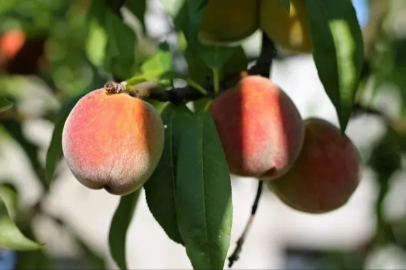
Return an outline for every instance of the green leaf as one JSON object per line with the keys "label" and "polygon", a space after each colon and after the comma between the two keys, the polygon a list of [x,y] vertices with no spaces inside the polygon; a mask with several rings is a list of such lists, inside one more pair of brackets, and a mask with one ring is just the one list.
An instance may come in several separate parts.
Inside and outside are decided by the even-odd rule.
{"label": "green leaf", "polygon": [[145,14],[147,7],[147,0],[126,0],[125,2],[125,6],[135,15],[140,22],[143,28],[144,33],[146,29],[145,24]]}
{"label": "green leaf", "polygon": [[167,102],[162,102],[155,100],[149,99],[145,99],[145,101],[146,101],[152,105],[158,112],[159,113],[161,114],[162,112],[168,104]]}
{"label": "green leaf", "polygon": [[223,68],[223,73],[226,74],[232,74],[234,75],[246,70],[247,70],[248,64],[248,60],[244,50],[242,46],[237,46],[239,47],[234,47],[234,52],[233,52],[231,57],[224,63]]}
{"label": "green leaf", "polygon": [[231,57],[236,50],[236,48],[234,47],[214,46],[210,46],[202,45],[200,44],[198,48],[198,53],[199,55],[206,64],[208,66],[212,69],[212,70],[221,68]]}
{"label": "green leaf", "polygon": [[57,121],[54,128],[50,144],[48,148],[47,154],[46,157],[46,179],[48,183],[51,183],[54,172],[58,163],[61,159],[62,155],[62,133],[65,122],[69,114],[70,113],[66,113],[60,117]]}
{"label": "green leaf", "polygon": [[198,11],[202,9],[206,8],[207,4],[208,4],[208,0],[201,0],[203,1],[199,1],[201,2],[199,8],[198,6]]}
{"label": "green leaf", "polygon": [[202,98],[193,102],[194,106],[194,111],[197,112],[203,112],[207,110],[211,104],[213,100],[212,98]]}
{"label": "green leaf", "polygon": [[160,1],[165,8],[167,13],[172,17],[175,18],[178,14],[183,6],[184,6],[184,2],[188,1],[186,0],[162,0]]}
{"label": "green leaf", "polygon": [[179,232],[177,220],[176,202],[176,198],[175,194],[176,190],[177,160],[177,153],[181,137],[193,119],[193,114],[184,104],[178,105],[168,104],[162,112],[161,116],[165,126],[165,144],[163,153],[158,165],[150,179],[144,185],[147,203],[150,210],[154,217],[167,234],[169,238],[178,243],[183,244],[183,241]]}
{"label": "green leaf", "polygon": [[0,97],[0,112],[3,112],[10,109],[13,105],[13,103],[4,98]]}
{"label": "green leaf", "polygon": [[177,201],[179,229],[186,248],[187,254],[192,264],[194,269],[223,269],[230,242],[230,235],[232,223],[232,192],[228,167],[220,140],[218,136],[214,122],[210,114],[206,112],[197,115],[189,129],[182,138],[179,146],[178,163],[177,190],[176,195]]}
{"label": "green leaf", "polygon": [[[188,69],[189,75],[192,79],[200,84],[204,84],[206,82],[211,82],[213,79],[213,70],[203,61],[201,57],[196,56],[194,52],[189,49],[185,51],[185,57],[188,63]],[[220,80],[223,80],[224,76],[234,77],[240,72],[246,70],[248,65],[248,61],[244,49],[240,46],[232,48],[233,52],[230,58],[228,58],[219,71],[220,73]]]}
{"label": "green leaf", "polygon": [[105,70],[111,73],[120,80],[131,77],[135,64],[136,38],[136,34],[132,28],[123,21],[124,20],[111,11],[107,6],[105,1],[93,0],[89,9],[87,17],[89,29],[86,45],[86,52],[89,59],[93,64],[99,67],[103,66]]}
{"label": "green leaf", "polygon": [[0,185],[0,196],[3,200],[4,202],[10,218],[13,220],[15,219],[17,214],[18,208],[18,200],[17,191],[14,185],[8,183],[4,183]]}
{"label": "green leaf", "polygon": [[86,42],[86,53],[89,59],[94,65],[99,66],[103,65],[106,55],[106,49],[108,37],[103,25],[102,26],[98,20],[92,19],[89,24],[88,36]]}
{"label": "green leaf", "polygon": [[24,251],[41,249],[43,246],[25,237],[21,232],[16,225],[9,216],[9,212],[6,206],[5,200],[2,195],[0,198],[0,248],[12,250]]}
{"label": "green leaf", "polygon": [[367,163],[375,171],[377,175],[377,179],[383,179],[386,181],[398,170],[401,168],[402,155],[400,146],[401,144],[400,138],[398,136],[393,130],[388,129],[385,135],[377,143],[373,148],[371,154]]}
{"label": "green leaf", "polygon": [[143,76],[148,80],[160,81],[162,75],[172,70],[172,62],[173,58],[167,43],[161,43],[157,52],[149,59],[143,63],[141,67],[141,71],[143,72]]}
{"label": "green leaf", "polygon": [[111,255],[114,260],[121,270],[127,269],[126,258],[126,237],[128,228],[132,220],[135,210],[136,206],[141,190],[141,188],[131,193],[121,197],[120,202],[114,214],[113,218],[111,222],[109,233],[109,246]]}
{"label": "green leaf", "polygon": [[106,67],[110,67],[110,71],[117,76],[125,78],[131,77],[133,71],[135,60],[135,54],[136,36],[134,31],[126,24],[115,14],[107,10],[106,13],[105,24],[105,28],[108,34],[107,51],[108,59],[106,63]]}
{"label": "green leaf", "polygon": [[87,15],[88,35],[86,41],[86,52],[87,56],[91,63],[97,66],[102,66],[106,58],[106,49],[108,37],[104,24],[106,8],[106,1],[92,0],[91,4],[88,11]]}
{"label": "green leaf", "polygon": [[195,81],[200,84],[203,84],[207,82],[211,82],[213,78],[213,72],[206,64],[202,59],[189,49],[187,49],[184,54],[188,64],[188,69],[189,77]]}
{"label": "green leaf", "polygon": [[178,29],[182,30],[187,41],[188,47],[193,49],[197,48],[200,44],[197,37],[201,21],[206,8],[205,0],[185,0],[175,19],[175,24]]}
{"label": "green leaf", "polygon": [[352,112],[353,103],[358,86],[360,76],[363,64],[363,42],[361,30],[351,1],[306,0],[307,8],[309,14],[313,46],[313,56],[320,79],[326,92],[336,109],[342,132],[346,131],[345,130]]}
{"label": "green leaf", "polygon": [[290,12],[290,0],[280,0],[282,3],[284,7],[287,11],[289,14]]}

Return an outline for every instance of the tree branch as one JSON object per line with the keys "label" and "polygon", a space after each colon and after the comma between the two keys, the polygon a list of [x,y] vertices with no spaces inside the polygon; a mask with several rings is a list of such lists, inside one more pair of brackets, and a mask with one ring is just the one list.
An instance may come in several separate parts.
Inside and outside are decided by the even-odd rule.
{"label": "tree branch", "polygon": [[237,242],[237,245],[234,251],[230,257],[228,258],[229,262],[229,268],[231,268],[235,261],[239,259],[240,254],[242,250],[243,245],[252,225],[259,203],[260,198],[262,193],[264,181],[259,179],[258,184],[257,192],[256,194],[253,205],[252,204],[251,214],[246,225],[244,230]]}
{"label": "tree branch", "polygon": [[268,78],[270,77],[272,63],[273,59],[276,55],[276,50],[273,41],[264,33],[266,32],[262,32],[262,38],[261,51],[258,59],[257,60],[256,64],[249,69],[248,72],[251,75],[259,75]]}
{"label": "tree branch", "polygon": [[184,87],[178,88],[174,88],[170,90],[166,90],[166,88],[159,84],[151,81],[140,83],[133,86],[129,85],[124,82],[118,83],[111,81],[106,83],[104,87],[108,93],[115,94],[125,92],[134,97],[151,99],[163,102],[181,103],[185,103],[191,101],[197,100],[203,97],[214,97],[213,92],[207,92],[207,94],[203,94],[190,85]]}

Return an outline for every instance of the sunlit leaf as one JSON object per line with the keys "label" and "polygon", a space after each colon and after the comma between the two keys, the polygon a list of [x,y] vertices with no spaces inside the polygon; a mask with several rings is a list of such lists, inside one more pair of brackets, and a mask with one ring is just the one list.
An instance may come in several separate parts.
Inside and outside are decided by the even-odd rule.
{"label": "sunlit leaf", "polygon": [[2,196],[0,196],[0,248],[19,251],[26,250],[36,250],[41,248],[43,246],[25,237],[10,217],[4,200]]}
{"label": "sunlit leaf", "polygon": [[4,184],[0,184],[0,196],[3,200],[8,211],[9,217],[13,220],[15,219],[18,209],[18,200],[17,191],[14,185],[13,185],[9,183],[2,183]]}
{"label": "sunlit leaf", "polygon": [[162,75],[172,70],[172,59],[173,57],[170,51],[169,47],[167,43],[161,43],[157,52],[149,59],[143,63],[141,67],[141,71],[143,72],[142,76],[148,80],[152,80],[159,81]]}
{"label": "sunlit leaf", "polygon": [[121,197],[119,204],[115,212],[110,226],[109,233],[109,247],[111,255],[114,260],[121,270],[127,269],[126,256],[126,241],[127,231],[132,220],[133,216],[141,190],[141,188],[127,195]]}
{"label": "sunlit leaf", "polygon": [[307,8],[309,15],[312,35],[313,51],[313,55],[320,79],[326,92],[336,109],[340,124],[341,130],[344,132],[351,115],[355,96],[358,86],[364,58],[362,33],[351,1],[306,0]]}

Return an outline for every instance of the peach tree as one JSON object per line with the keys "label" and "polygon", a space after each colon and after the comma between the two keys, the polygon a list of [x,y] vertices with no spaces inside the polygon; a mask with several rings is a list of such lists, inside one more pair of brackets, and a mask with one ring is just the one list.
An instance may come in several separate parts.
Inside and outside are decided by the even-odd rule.
{"label": "peach tree", "polygon": [[[333,211],[344,205],[355,191],[361,178],[361,157],[350,139],[344,134],[349,120],[357,113],[375,114],[387,120],[389,130],[369,162],[385,180],[400,166],[400,155],[382,154],[393,146],[400,133],[396,125],[377,110],[365,106],[357,93],[375,73],[384,77],[379,67],[371,62],[372,41],[364,39],[352,2],[347,0],[195,0],[163,1],[171,28],[164,38],[153,40],[153,49],[140,46],[140,36],[149,36],[145,21],[147,0],[92,0],[81,3],[74,1],[73,10],[81,15],[82,21],[73,21],[68,30],[76,29],[79,37],[69,46],[70,60],[33,53],[36,47],[26,54],[20,53],[27,45],[9,50],[6,41],[0,44],[3,54],[0,63],[6,74],[35,75],[47,82],[54,89],[60,88],[63,83],[55,81],[57,67],[63,65],[70,67],[85,65],[92,71],[93,79],[87,86],[62,100],[63,106],[50,117],[55,126],[47,152],[45,166],[36,158],[37,147],[25,139],[15,115],[18,111],[14,96],[0,95],[0,113],[4,129],[23,146],[42,185],[45,194],[51,190],[53,181],[58,173],[57,166],[64,159],[77,180],[89,189],[104,189],[113,196],[120,196],[120,202],[111,221],[109,236],[110,253],[120,269],[127,269],[125,244],[128,227],[135,212],[140,192],[144,190],[149,210],[170,239],[183,246],[194,269],[223,269],[229,252],[233,212],[231,175],[258,179],[258,189],[247,226],[229,259],[229,267],[238,259],[257,208],[264,183],[286,204],[300,211],[311,213],[323,213]],[[336,111],[339,127],[322,119],[303,119],[290,97],[270,79],[273,60],[281,50],[296,53],[312,54],[321,83]],[[15,220],[16,189],[9,185],[0,185],[0,247],[10,250],[40,252],[44,244],[33,236],[28,225]],[[258,31],[262,32],[260,53],[251,64],[241,42]],[[33,207],[33,214],[42,209],[40,202]],[[140,27],[134,27],[129,18],[135,19]],[[24,61],[33,67],[25,70]],[[52,41],[61,43],[56,34]],[[79,64],[73,60],[80,54]],[[50,36],[56,32],[44,31]],[[51,5],[48,10],[58,9]]]}

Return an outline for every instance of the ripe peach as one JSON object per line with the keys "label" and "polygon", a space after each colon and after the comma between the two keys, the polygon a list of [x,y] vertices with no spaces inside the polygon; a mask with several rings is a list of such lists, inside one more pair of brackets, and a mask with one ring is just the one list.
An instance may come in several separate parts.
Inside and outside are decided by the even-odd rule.
{"label": "ripe peach", "polygon": [[287,171],[294,162],[299,154],[303,142],[304,132],[303,121],[295,105],[286,93],[268,79],[258,76],[247,76],[238,83],[235,88],[224,92],[214,100],[210,108],[226,157],[231,173],[239,176],[256,177],[264,179],[271,179],[281,175]]}
{"label": "ripe peach", "polygon": [[300,211],[311,213],[323,213],[335,210],[344,205],[357,188],[361,178],[361,162],[360,155],[350,139],[346,135],[341,136],[341,131],[334,125],[324,120],[315,118],[310,118],[305,121],[305,137],[303,146],[300,155],[291,169],[285,174],[279,178],[272,181],[267,182],[267,186],[284,202],[289,206]]}
{"label": "ripe peach", "polygon": [[157,111],[149,104],[140,99],[136,98],[124,93],[116,94],[110,94],[103,88],[89,93],[79,100],[67,118],[63,131],[62,143],[64,156],[69,167],[75,177],[85,186],[92,189],[106,189],[109,193],[117,195],[125,195],[141,187],[148,179],[155,169],[163,152],[164,140],[164,130],[163,123]]}

